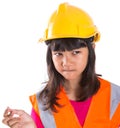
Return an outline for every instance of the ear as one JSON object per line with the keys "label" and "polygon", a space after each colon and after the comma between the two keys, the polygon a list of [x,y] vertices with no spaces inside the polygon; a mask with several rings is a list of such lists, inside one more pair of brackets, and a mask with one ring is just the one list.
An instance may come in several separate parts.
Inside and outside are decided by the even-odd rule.
{"label": "ear", "polygon": [[96,47],[95,43],[92,43],[93,50],[94,48],[95,50],[95,45]]}

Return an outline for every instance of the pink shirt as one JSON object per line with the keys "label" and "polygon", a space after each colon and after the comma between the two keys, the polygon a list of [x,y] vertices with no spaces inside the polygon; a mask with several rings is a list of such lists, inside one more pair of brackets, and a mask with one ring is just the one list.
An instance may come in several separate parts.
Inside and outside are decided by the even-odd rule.
{"label": "pink shirt", "polygon": [[39,116],[32,107],[31,116],[33,119],[37,127],[38,128],[44,128],[44,127],[41,121]]}
{"label": "pink shirt", "polygon": [[79,102],[70,100],[71,103],[78,118],[79,122],[81,125],[82,126],[83,126],[85,121],[88,110],[90,105],[91,101],[92,98],[88,98],[87,100]]}
{"label": "pink shirt", "polygon": [[[83,126],[84,124],[85,119],[90,105],[91,101],[92,98],[88,98],[87,100],[80,102],[70,100],[70,104],[71,103],[78,118],[80,124]],[[43,126],[39,116],[37,114],[34,110],[33,108],[31,112],[31,117],[32,117],[36,124],[37,128],[44,128],[44,126]]]}

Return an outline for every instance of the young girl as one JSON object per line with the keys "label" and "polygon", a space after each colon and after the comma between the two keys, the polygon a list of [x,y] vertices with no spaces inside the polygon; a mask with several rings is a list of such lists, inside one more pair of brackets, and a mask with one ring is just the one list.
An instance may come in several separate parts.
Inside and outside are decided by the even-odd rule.
{"label": "young girl", "polygon": [[[46,29],[44,38],[42,39],[46,44],[48,46],[46,59],[47,61],[48,72],[48,76],[49,80],[43,84],[43,88],[38,92],[30,97],[30,100],[32,104],[32,109],[31,116],[22,110],[18,110],[9,108],[5,109],[3,122],[7,125],[12,128],[119,128],[120,120],[120,87],[101,78],[96,74],[95,69],[95,42],[99,40],[100,35],[90,16],[86,12],[81,9],[66,3],[62,3],[64,4],[60,4],[58,10],[54,12],[50,18],[47,29]],[[14,116],[16,113],[18,117]]]}

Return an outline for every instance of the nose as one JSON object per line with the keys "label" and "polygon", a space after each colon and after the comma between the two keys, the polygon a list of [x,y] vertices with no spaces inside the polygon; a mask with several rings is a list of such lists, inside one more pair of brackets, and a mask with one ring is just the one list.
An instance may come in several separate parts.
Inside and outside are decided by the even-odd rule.
{"label": "nose", "polygon": [[63,57],[62,62],[62,66],[64,67],[68,67],[72,65],[72,61],[70,56],[67,55]]}

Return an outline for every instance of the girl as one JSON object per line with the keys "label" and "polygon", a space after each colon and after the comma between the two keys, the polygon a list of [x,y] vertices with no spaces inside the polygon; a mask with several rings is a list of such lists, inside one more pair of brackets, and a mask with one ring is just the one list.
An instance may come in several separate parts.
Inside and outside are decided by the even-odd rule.
{"label": "girl", "polygon": [[[54,12],[50,18],[47,29],[46,29],[44,38],[42,39],[46,44],[48,46],[46,59],[47,61],[48,72],[48,76],[49,80],[45,82],[42,89],[34,95],[30,96],[30,100],[32,104],[32,112],[30,117],[24,110],[19,110],[8,108],[5,110],[3,122],[4,123],[12,128],[75,128],[119,128],[120,120],[120,87],[101,78],[96,74],[95,69],[95,52],[94,50],[95,46],[95,42],[99,40],[100,35],[90,16],[82,10],[76,7],[70,5],[66,3],[64,3],[59,6],[58,10]],[[17,113],[18,117],[14,116]]]}

